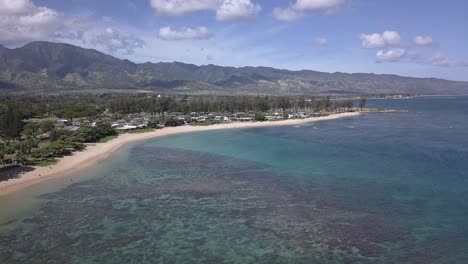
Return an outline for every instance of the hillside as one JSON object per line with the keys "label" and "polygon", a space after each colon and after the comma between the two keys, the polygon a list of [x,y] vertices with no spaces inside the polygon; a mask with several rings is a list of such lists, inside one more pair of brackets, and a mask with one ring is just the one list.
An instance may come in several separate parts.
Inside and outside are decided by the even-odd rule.
{"label": "hillside", "polygon": [[332,73],[327,73],[308,70],[296,71],[283,70],[266,67],[225,67],[213,65],[199,66],[177,62],[169,63],[151,63],[137,64],[127,60],[122,60],[100,52],[71,45],[46,42],[33,42],[19,48],[9,49],[0,45],[0,90],[4,92],[26,92],[32,90],[38,90],[54,92],[60,91],[106,89],[130,89],[185,93],[274,94],[426,94],[468,94],[468,82],[460,82],[431,78],[414,78],[391,75]]}

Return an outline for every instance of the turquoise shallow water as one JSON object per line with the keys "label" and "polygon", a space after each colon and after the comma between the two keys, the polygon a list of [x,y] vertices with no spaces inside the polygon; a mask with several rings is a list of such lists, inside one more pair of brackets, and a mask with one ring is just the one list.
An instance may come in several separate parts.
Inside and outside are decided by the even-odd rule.
{"label": "turquoise shallow water", "polygon": [[10,212],[12,221],[0,233],[0,263],[345,263],[468,263],[468,113],[468,96],[401,100],[370,100],[370,106],[410,110],[406,113],[374,114],[338,120],[294,126],[204,132],[163,138],[131,145],[93,169],[67,183],[57,183],[38,191],[32,190],[18,194],[14,198],[36,196],[28,210],[8,210],[6,201],[0,201],[0,210]]}

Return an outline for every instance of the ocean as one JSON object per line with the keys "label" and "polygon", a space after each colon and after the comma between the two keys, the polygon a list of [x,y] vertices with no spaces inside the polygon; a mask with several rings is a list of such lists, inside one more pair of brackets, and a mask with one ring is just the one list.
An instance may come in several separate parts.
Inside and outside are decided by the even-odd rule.
{"label": "ocean", "polygon": [[368,114],[349,118],[300,125],[211,131],[171,136],[128,145],[94,168],[75,176],[58,180],[0,199],[0,263],[275,263],[468,263],[468,97],[419,97],[411,99],[368,100],[368,107],[396,109],[408,112]]}

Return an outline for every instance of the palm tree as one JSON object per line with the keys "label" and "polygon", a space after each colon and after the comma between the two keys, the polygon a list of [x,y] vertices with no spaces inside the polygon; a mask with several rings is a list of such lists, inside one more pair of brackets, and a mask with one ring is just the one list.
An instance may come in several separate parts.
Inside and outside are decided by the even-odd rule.
{"label": "palm tree", "polygon": [[5,156],[7,152],[7,149],[5,143],[0,143],[0,159],[3,167],[5,167]]}
{"label": "palm tree", "polygon": [[361,110],[362,111],[366,104],[367,100],[366,98],[361,98],[359,104],[359,106]]}

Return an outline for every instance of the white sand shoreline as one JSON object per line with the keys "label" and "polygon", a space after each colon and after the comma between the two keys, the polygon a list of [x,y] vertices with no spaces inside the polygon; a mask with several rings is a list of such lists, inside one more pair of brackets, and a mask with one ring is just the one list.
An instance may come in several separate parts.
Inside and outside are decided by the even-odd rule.
{"label": "white sand shoreline", "polygon": [[97,143],[89,146],[83,151],[73,153],[72,155],[60,158],[57,164],[47,167],[36,167],[31,171],[23,173],[19,178],[11,179],[7,181],[0,182],[0,196],[11,194],[49,180],[61,177],[65,177],[86,169],[109,157],[114,152],[123,146],[129,143],[144,140],[165,136],[187,133],[214,130],[259,127],[293,125],[297,125],[312,122],[322,121],[355,116],[360,115],[359,111],[314,118],[288,120],[268,122],[257,122],[233,123],[205,126],[190,126],[170,127],[145,133],[137,134],[123,134],[116,138],[104,143]]}

